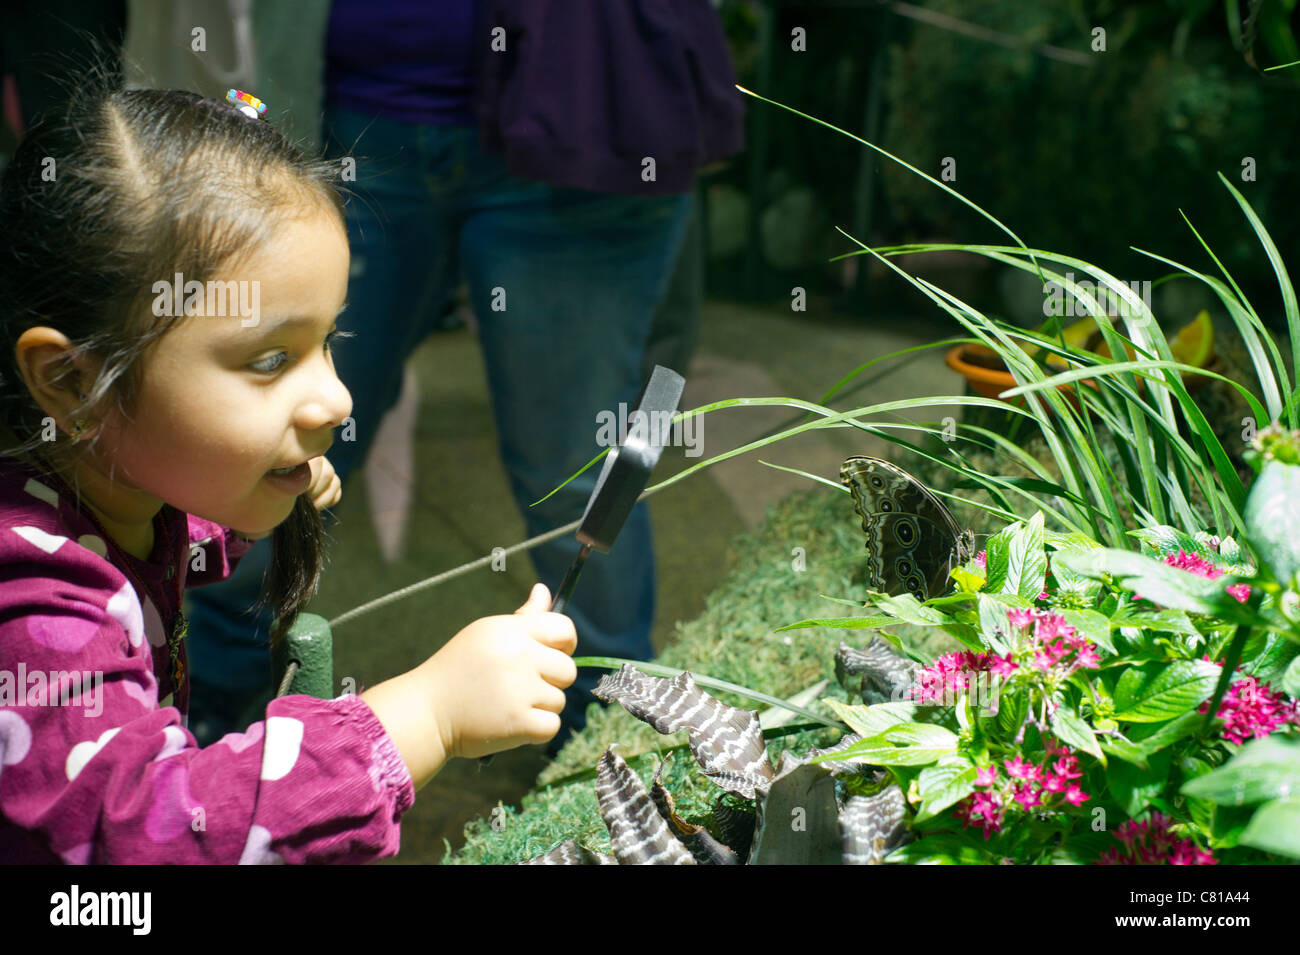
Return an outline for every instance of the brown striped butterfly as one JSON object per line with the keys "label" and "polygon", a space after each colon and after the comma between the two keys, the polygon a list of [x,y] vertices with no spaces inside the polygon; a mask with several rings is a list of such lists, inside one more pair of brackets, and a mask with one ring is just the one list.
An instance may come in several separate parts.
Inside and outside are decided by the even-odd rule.
{"label": "brown striped butterfly", "polygon": [[950,570],[970,559],[976,551],[973,531],[961,529],[948,508],[912,475],[886,460],[864,456],[848,457],[840,468],[840,479],[850,490],[867,539],[869,585],[874,591],[896,595],[906,592],[923,601],[947,592]]}

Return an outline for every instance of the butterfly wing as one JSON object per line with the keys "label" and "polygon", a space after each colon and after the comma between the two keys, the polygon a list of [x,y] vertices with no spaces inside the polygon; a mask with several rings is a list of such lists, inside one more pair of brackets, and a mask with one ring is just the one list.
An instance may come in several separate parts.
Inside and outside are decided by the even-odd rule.
{"label": "butterfly wing", "polygon": [[918,514],[944,527],[957,539],[963,533],[955,518],[939,498],[908,472],[885,460],[866,456],[855,456],[847,459],[841,466],[841,481],[851,488],[857,502],[859,491],[868,501],[880,505],[871,509]]}
{"label": "butterfly wing", "polygon": [[946,590],[951,564],[965,559],[970,532],[963,532],[946,506],[911,475],[891,463],[878,458],[855,456],[846,460],[841,468],[841,481],[849,487],[867,539],[868,567],[872,586],[883,592],[894,594],[910,592],[923,601]]}

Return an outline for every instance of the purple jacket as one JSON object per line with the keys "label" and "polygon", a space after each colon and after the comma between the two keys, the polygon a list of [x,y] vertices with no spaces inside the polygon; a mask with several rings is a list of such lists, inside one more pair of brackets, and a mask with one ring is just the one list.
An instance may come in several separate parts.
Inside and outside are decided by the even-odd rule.
{"label": "purple jacket", "polygon": [[0,863],[177,863],[362,862],[398,852],[400,818],[414,798],[411,778],[390,737],[365,702],[350,694],[331,701],[293,695],[270,702],[264,720],[201,750],[185,726],[187,692],[174,693],[167,643],[178,608],[177,589],[225,579],[249,546],[225,528],[164,506],[151,559],[145,562],[118,550],[59,481],[0,457]]}
{"label": "purple jacket", "polygon": [[[475,92],[481,144],[486,151],[503,152],[508,169],[516,175],[561,186],[624,194],[661,195],[689,192],[697,168],[739,152],[743,145],[743,106],[718,15],[707,0],[482,0],[477,28],[479,49]],[[654,158],[655,180],[643,180],[646,157]]]}

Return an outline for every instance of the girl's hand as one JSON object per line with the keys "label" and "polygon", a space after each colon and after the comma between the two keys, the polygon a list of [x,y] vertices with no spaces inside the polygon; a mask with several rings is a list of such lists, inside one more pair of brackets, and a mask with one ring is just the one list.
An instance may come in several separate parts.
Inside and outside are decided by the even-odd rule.
{"label": "girl's hand", "polygon": [[311,483],[306,493],[318,511],[335,506],[341,498],[341,481],[336,474],[334,468],[323,455],[308,461],[312,476]]}
{"label": "girl's hand", "polygon": [[572,683],[578,674],[571,657],[577,643],[572,619],[549,611],[550,595],[544,586],[536,584],[528,602],[514,614],[481,618],[463,629],[437,653],[420,666],[363,692],[362,697],[382,723],[410,771],[416,791],[426,784],[451,757],[482,757],[524,744],[546,742],[558,732],[565,699],[563,689]]}
{"label": "girl's hand", "polygon": [[545,743],[557,733],[566,699],[562,691],[576,680],[577,670],[570,658],[576,647],[576,633],[570,617],[549,612],[550,594],[540,583],[534,587],[527,603],[512,615],[485,617],[467,626],[425,664],[430,674],[429,694],[435,708],[437,725],[446,755],[468,758],[486,756],[522,745]]}

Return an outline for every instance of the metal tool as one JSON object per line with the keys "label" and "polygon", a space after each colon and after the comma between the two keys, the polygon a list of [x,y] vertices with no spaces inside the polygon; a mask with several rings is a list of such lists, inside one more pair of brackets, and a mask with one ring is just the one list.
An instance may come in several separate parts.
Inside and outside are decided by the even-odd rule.
{"label": "metal tool", "polygon": [[552,612],[563,612],[587,558],[593,548],[603,553],[608,553],[632,508],[644,490],[668,439],[672,420],[677,411],[684,386],[684,377],[664,366],[656,365],[628,421],[629,427],[624,440],[608,452],[578,529],[574,535],[583,546],[559,586],[551,608]]}
{"label": "metal tool", "polygon": [[[627,435],[608,452],[575,536],[583,546],[559,585],[550,610],[559,613],[564,612],[586,560],[592,549],[608,553],[631,510],[644,490],[668,440],[672,419],[677,411],[684,388],[684,377],[664,366],[656,365],[638,400],[636,408],[628,418]],[[480,767],[488,766],[492,756],[479,758]]]}

